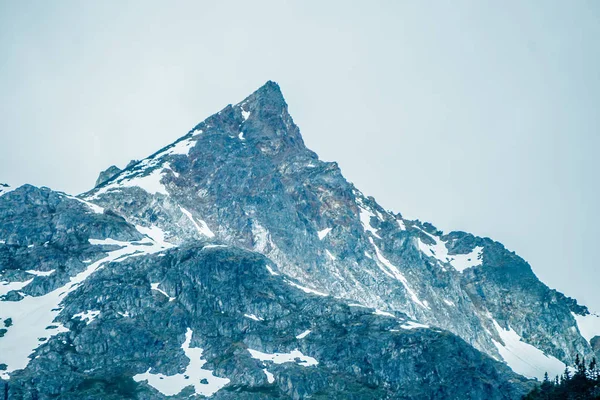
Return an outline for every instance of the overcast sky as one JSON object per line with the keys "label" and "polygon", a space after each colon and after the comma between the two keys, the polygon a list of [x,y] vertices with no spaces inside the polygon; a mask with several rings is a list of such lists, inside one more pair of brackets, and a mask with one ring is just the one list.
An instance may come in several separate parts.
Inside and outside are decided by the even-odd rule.
{"label": "overcast sky", "polygon": [[384,207],[432,223],[444,231],[463,230],[498,240],[525,258],[544,282],[600,312],[599,215],[600,191],[598,158],[600,139],[600,2],[596,1],[366,1],[243,1],[160,1],[0,1],[0,180],[15,185],[30,183],[76,194],[91,188],[99,172],[114,163],[122,168],[129,160],[143,158],[186,133],[195,124],[230,103],[236,103],[269,79],[279,83],[307,145],[327,161],[338,161],[346,177],[367,194],[375,196]]}

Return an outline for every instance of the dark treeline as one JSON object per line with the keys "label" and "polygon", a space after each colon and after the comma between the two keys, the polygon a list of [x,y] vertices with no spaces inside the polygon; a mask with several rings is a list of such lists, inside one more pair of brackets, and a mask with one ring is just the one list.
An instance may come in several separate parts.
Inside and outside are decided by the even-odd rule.
{"label": "dark treeline", "polygon": [[552,381],[548,376],[546,372],[543,382],[535,387],[530,393],[523,397],[524,400],[552,400],[556,399],[565,400],[600,400],[600,370],[595,358],[587,366],[585,359],[581,358],[577,355],[576,360],[575,372],[571,372],[567,367],[561,376],[556,376]]}

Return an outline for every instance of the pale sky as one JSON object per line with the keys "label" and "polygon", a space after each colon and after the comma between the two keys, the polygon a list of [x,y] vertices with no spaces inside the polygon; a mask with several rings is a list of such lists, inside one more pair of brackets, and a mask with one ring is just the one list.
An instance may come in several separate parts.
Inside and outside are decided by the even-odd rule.
{"label": "pale sky", "polygon": [[91,188],[99,172],[114,163],[122,168],[129,160],[143,158],[186,133],[195,124],[230,103],[237,103],[269,79],[279,83],[307,145],[327,161],[338,161],[346,177],[387,208],[433,224],[444,231],[463,230],[500,241],[526,259],[544,282],[600,312],[599,218],[600,191],[598,157],[600,137],[600,2],[590,1],[338,1],[188,1],[0,1],[0,181],[15,185],[30,183],[76,194]]}

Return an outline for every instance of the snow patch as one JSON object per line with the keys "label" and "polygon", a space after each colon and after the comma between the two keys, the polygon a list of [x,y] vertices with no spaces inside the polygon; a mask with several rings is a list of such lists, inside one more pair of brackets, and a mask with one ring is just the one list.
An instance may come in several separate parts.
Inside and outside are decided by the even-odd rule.
{"label": "snow patch", "polygon": [[349,303],[348,306],[351,307],[370,308],[366,306],[358,303]]}
{"label": "snow patch", "polygon": [[246,111],[242,109],[241,112],[243,120],[246,121],[249,117],[251,113],[252,112]]}
{"label": "snow patch", "polygon": [[10,186],[11,185],[0,183],[0,197],[14,190],[15,189]]}
{"label": "snow patch", "polygon": [[162,176],[162,169],[156,169],[149,174],[145,176],[137,176],[134,178],[129,180],[125,180],[119,183],[123,187],[139,187],[151,194],[158,194],[169,195],[165,187],[161,182]]}
{"label": "snow patch", "polygon": [[280,274],[276,272],[268,265],[266,265],[266,268],[271,275],[276,276],[280,275]]}
{"label": "snow patch", "polygon": [[384,257],[380,250],[374,242],[372,238],[368,238],[374,248],[376,252],[376,256],[378,260],[377,264],[383,272],[389,276],[398,280],[402,283],[412,300],[414,302],[424,308],[429,309],[431,308],[428,305],[421,301],[416,294],[410,287],[407,280],[397,267],[392,264],[389,260]]}
{"label": "snow patch", "polygon": [[596,336],[600,336],[600,315],[593,313],[583,316],[572,313],[572,314],[576,321],[580,334],[589,342]]}
{"label": "snow patch", "polygon": [[270,361],[276,364],[282,364],[288,362],[295,362],[299,365],[307,367],[312,366],[318,365],[318,361],[314,358],[309,356],[306,356],[297,349],[294,350],[289,353],[265,353],[255,350],[248,348],[248,350],[253,358],[263,361]]}
{"label": "snow patch", "polygon": [[366,232],[368,232],[372,233],[375,237],[382,239],[381,238],[377,233],[377,229],[375,229],[371,226],[370,221],[372,217],[375,217],[375,214],[360,205],[358,205],[359,211],[359,217],[365,231]]}
{"label": "snow patch", "polygon": [[265,368],[262,369],[265,374],[267,378],[268,383],[274,383],[275,380],[274,375]]}
{"label": "snow patch", "polygon": [[425,255],[435,258],[443,263],[448,263],[454,267],[457,271],[461,272],[466,269],[481,265],[482,263],[482,257],[483,247],[477,245],[470,253],[464,254],[457,254],[449,255],[446,243],[437,237],[426,232],[422,231],[435,241],[435,245],[430,245],[423,242],[418,237],[418,247]]}
{"label": "snow patch", "polygon": [[103,214],[105,209],[93,203],[84,200],[77,197],[65,194],[63,195],[67,197],[67,198],[75,200],[85,205],[93,212],[97,214]]}
{"label": "snow patch", "polygon": [[296,339],[302,339],[309,335],[311,332],[311,330],[307,330],[302,333],[296,336]]}
{"label": "snow patch", "polygon": [[175,297],[172,297],[170,296],[164,291],[159,288],[160,283],[151,283],[151,290],[157,291],[158,292],[162,294],[169,299],[169,302],[171,302],[175,300]]}
{"label": "snow patch", "polygon": [[318,231],[318,234],[319,240],[323,240],[332,229],[333,228],[325,228],[325,229]]}
{"label": "snow patch", "polygon": [[264,321],[264,319],[256,316],[257,315],[251,314],[244,314],[244,317],[257,321]]}
{"label": "snow patch", "polygon": [[192,222],[198,232],[202,235],[211,238],[213,238],[215,235],[209,228],[205,221],[201,220],[196,221],[190,212],[184,208],[180,206],[180,209],[185,216]]}
{"label": "snow patch", "polygon": [[144,227],[136,224],[136,229],[141,233],[145,235],[156,245],[164,249],[175,247],[173,244],[169,243],[165,240],[165,232],[160,228],[156,226]]}
{"label": "snow patch", "polygon": [[54,269],[49,271],[45,271],[29,270],[25,271],[26,273],[31,274],[37,276],[48,276],[54,273],[55,271]]}
{"label": "snow patch", "polygon": [[[112,182],[95,192],[92,196],[88,197],[89,200],[97,199],[104,193],[130,187],[138,187],[150,194],[156,195],[160,193],[167,196],[170,195],[161,181],[163,174],[167,169],[161,168],[160,167],[155,169],[147,175],[143,176],[139,173],[131,178],[132,173],[126,173],[116,181]],[[145,159],[142,163],[147,162]]]}
{"label": "snow patch", "polygon": [[224,248],[228,247],[227,245],[219,244],[208,244],[210,245],[205,245],[202,249],[202,250],[206,249],[217,248]]}
{"label": "snow patch", "polygon": [[185,156],[189,155],[189,151],[196,145],[196,141],[189,138],[175,143],[169,148],[153,157],[155,159],[161,158],[167,155],[185,155]]}
{"label": "snow patch", "polygon": [[34,280],[33,279],[33,278],[26,281],[20,282],[10,282],[6,281],[0,282],[0,296],[2,296],[14,290],[17,291],[21,290]]}
{"label": "snow patch", "polygon": [[[184,342],[181,347],[189,361],[188,365],[183,373],[167,376],[160,373],[156,374],[150,373],[151,367],[145,373],[135,375],[133,378],[136,382],[145,381],[164,395],[169,396],[173,396],[179,394],[186,386],[193,386],[196,394],[207,396],[211,396],[230,382],[229,379],[215,376],[212,371],[202,368],[206,361],[202,360],[203,348],[189,348],[193,332],[190,328],[187,328]],[[208,384],[201,384],[202,379],[207,379]]]}
{"label": "snow patch", "polygon": [[408,330],[423,328],[428,329],[426,328],[431,328],[427,325],[423,324],[413,321],[406,321],[405,323],[401,325],[401,328]]}
{"label": "snow patch", "polygon": [[405,231],[406,229],[406,227],[404,221],[401,219],[397,219],[396,221],[400,229],[400,230]]}
{"label": "snow patch", "polygon": [[285,282],[292,286],[293,286],[305,292],[305,293],[318,295],[319,296],[327,297],[329,295],[300,285],[288,280],[285,280]]}
{"label": "snow patch", "polygon": [[525,343],[519,335],[511,328],[508,330],[503,329],[493,317],[492,321],[496,330],[505,344],[492,340],[498,351],[506,363],[514,372],[529,378],[543,379],[545,371],[551,377],[562,374],[566,365],[554,357],[546,355],[540,350],[532,345]]}
{"label": "snow patch", "polygon": [[86,325],[89,325],[100,313],[100,311],[96,310],[87,310],[89,311],[82,312],[75,314],[74,314],[72,318],[78,318],[82,320],[82,321],[86,321]]}
{"label": "snow patch", "polygon": [[336,259],[336,257],[332,255],[330,251],[326,249],[326,251],[325,249],[326,254],[330,260],[335,261]]}
{"label": "snow patch", "polygon": [[396,316],[388,312],[383,311],[378,309],[376,309],[375,312],[372,313],[375,315],[385,316],[387,317],[396,318]]}

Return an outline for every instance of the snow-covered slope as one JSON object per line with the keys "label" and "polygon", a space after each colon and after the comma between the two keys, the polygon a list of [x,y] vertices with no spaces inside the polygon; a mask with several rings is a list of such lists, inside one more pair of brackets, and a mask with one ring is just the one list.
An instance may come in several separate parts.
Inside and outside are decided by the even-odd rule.
{"label": "snow-covered slope", "polygon": [[1,196],[13,190],[13,188],[9,185],[5,183],[0,183],[0,196]]}

